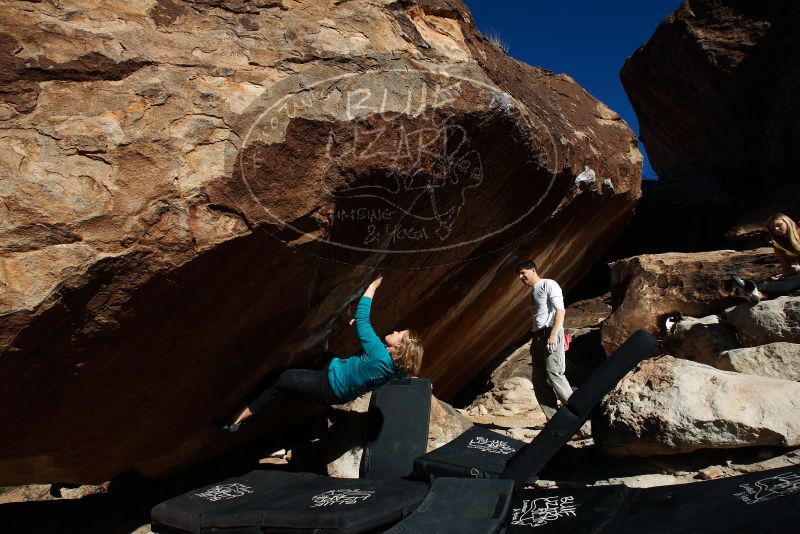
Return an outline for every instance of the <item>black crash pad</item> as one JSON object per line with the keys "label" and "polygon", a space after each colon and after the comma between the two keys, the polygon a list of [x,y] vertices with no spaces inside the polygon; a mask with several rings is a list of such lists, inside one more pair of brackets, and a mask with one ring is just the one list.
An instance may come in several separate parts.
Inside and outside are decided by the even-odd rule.
{"label": "black crash pad", "polygon": [[800,518],[800,466],[792,466],[739,476],[702,482],[641,489],[627,488],[623,486],[604,486],[578,489],[532,490],[518,490],[514,494],[507,522],[508,533],[557,533],[590,532],[600,534],[620,534],[634,532],[645,532],[655,534],[796,533]]}
{"label": "black crash pad", "polygon": [[151,510],[153,529],[155,533],[219,533],[232,534],[285,532],[357,533],[392,524],[410,514],[425,497],[428,487],[424,483],[401,480],[366,480],[336,479],[313,474],[259,470],[185,493],[158,505]]}
{"label": "black crash pad", "polygon": [[409,379],[392,381],[373,391],[370,401],[368,420],[370,438],[364,449],[360,469],[360,478],[404,478],[412,473],[416,456],[426,453],[430,418],[432,385],[430,379]]}
{"label": "black crash pad", "polygon": [[526,443],[478,426],[473,426],[450,442],[424,455],[418,457],[415,461],[414,478],[427,481],[439,477],[499,478],[503,472],[507,463]]}
{"label": "black crash pad", "polygon": [[424,501],[414,513],[386,532],[386,534],[493,534],[504,531],[504,524],[513,491],[513,482],[499,479],[477,479],[440,477],[434,481]]}

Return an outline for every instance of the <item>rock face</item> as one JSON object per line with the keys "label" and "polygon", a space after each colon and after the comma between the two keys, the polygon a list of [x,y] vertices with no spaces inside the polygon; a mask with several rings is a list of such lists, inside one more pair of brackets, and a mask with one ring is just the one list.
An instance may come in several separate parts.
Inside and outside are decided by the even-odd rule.
{"label": "rock face", "polygon": [[748,374],[800,381],[800,344],[783,342],[778,342],[752,347],[747,347],[725,351],[720,354],[718,362],[714,367]]}
{"label": "rock face", "polygon": [[[792,380],[800,380],[800,344],[789,342],[765,342],[772,339],[786,337],[794,338],[796,327],[792,326],[799,317],[790,310],[787,316],[786,309],[788,302],[776,301],[767,301],[754,307],[749,304],[742,304],[726,311],[722,321],[715,315],[701,318],[683,317],[667,334],[664,344],[667,352],[676,357],[693,361],[727,371]],[[785,301],[800,301],[798,297],[785,297]],[[741,340],[751,345],[742,347]],[[738,332],[736,326],[742,327],[742,334]],[[734,318],[735,322],[729,322],[729,318]]]}
{"label": "rock face", "polygon": [[685,0],[679,8],[662,22],[650,39],[627,60],[619,75],[640,123],[640,135],[660,182],[648,184],[634,220],[618,246],[622,255],[674,251],[696,251],[731,247],[724,237],[762,247],[764,239],[751,240],[769,214],[799,205],[800,195],[795,176],[800,160],[800,65],[792,51],[800,48],[800,10],[794,2],[745,2],[738,0]]}
{"label": "rock face", "polygon": [[726,251],[680,254],[643,255],[614,262],[611,267],[612,313],[602,326],[602,344],[609,355],[636,330],[642,327],[655,335],[663,333],[665,319],[678,312],[699,318],[713,313],[719,313],[743,300],[743,295],[735,293],[730,275],[737,274],[744,278],[765,279],[780,269],[771,248],[763,248],[754,251],[742,252]]}
{"label": "rock face", "polygon": [[726,311],[725,316],[727,321],[735,327],[742,342],[747,346],[752,346],[781,341],[800,343],[800,297],[783,296],[772,300],[761,301],[756,306],[740,305]]}
{"label": "rock face", "polygon": [[[381,5],[365,1],[307,3],[156,0],[147,10],[127,2],[110,1],[101,9],[83,3],[0,2],[4,22],[0,37],[0,402],[0,423],[14,435],[0,445],[0,484],[104,481],[127,469],[155,475],[228,449],[233,441],[208,429],[210,418],[227,414],[243,402],[266,372],[282,366],[322,366],[324,349],[345,355],[356,347],[343,315],[378,267],[387,269],[372,315],[377,329],[416,327],[427,343],[423,374],[434,378],[438,394],[446,399],[527,328],[526,297],[509,267],[520,258],[533,257],[567,288],[578,280],[618,234],[640,193],[640,156],[632,133],[621,119],[565,75],[553,75],[513,60],[478,33],[465,6],[459,0],[424,0]],[[284,408],[263,415],[262,432],[276,433],[304,411]],[[574,180],[589,166],[596,181]]]}
{"label": "rock face", "polygon": [[[718,362],[720,354],[724,351],[741,347],[734,328],[730,324],[721,323],[718,316],[714,315],[701,318],[686,317],[678,322],[668,336],[665,343],[669,353],[677,357],[694,361],[719,368]],[[725,370],[735,370],[729,368]]]}
{"label": "rock face", "polygon": [[592,422],[594,440],[607,454],[642,456],[684,453],[706,448],[731,448],[766,445],[781,446],[800,446],[800,419],[796,416],[800,408],[800,384],[790,381],[722,371],[694,362],[663,356],[643,363],[619,384],[617,388],[605,398],[599,414]]}

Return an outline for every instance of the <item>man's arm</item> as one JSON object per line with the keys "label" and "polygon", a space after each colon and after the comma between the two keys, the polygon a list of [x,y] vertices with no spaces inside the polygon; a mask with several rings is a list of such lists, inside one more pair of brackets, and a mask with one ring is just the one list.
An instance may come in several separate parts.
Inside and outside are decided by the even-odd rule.
{"label": "man's arm", "polygon": [[565,315],[565,309],[557,309],[555,314],[554,321],[551,333],[548,340],[548,347],[551,351],[555,349],[557,342],[557,336],[559,331],[563,326]]}
{"label": "man's arm", "polygon": [[563,326],[565,315],[564,302],[562,290],[558,284],[553,282],[551,287],[548,288],[548,301],[556,310],[553,324],[547,344],[550,351],[554,350],[557,344],[558,332]]}

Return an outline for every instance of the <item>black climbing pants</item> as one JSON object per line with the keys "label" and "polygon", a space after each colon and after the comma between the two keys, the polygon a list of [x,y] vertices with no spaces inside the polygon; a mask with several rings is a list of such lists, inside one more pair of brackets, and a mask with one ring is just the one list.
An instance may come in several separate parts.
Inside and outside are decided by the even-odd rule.
{"label": "black climbing pants", "polygon": [[256,396],[252,402],[248,403],[248,407],[252,413],[257,413],[267,405],[282,391],[293,393],[308,397],[328,405],[341,403],[331,389],[327,374],[327,367],[322,370],[298,369],[285,369],[274,382]]}
{"label": "black climbing pants", "polygon": [[762,283],[756,285],[759,291],[770,297],[775,297],[787,294],[800,288],[800,274],[794,274],[796,275],[786,276],[781,280]]}

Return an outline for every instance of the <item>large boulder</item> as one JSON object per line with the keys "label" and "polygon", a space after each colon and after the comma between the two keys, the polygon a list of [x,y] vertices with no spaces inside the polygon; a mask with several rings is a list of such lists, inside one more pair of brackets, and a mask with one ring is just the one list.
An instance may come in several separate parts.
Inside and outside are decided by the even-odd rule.
{"label": "large boulder", "polygon": [[423,374],[434,378],[438,394],[447,399],[528,328],[527,298],[512,269],[517,259],[535,256],[545,273],[570,288],[615,239],[640,194],[641,155],[625,122],[565,75],[552,74],[514,60],[477,31],[467,8],[459,0],[311,3],[158,0],[147,4],[114,2],[99,8],[92,3],[4,2],[0,38],[0,364],[0,423],[14,435],[0,444],[0,484],[104,481],[127,469],[155,476],[229,449],[237,441],[276,433],[308,412],[308,405],[278,403],[240,437],[223,436],[209,428],[209,420],[238,408],[268,371],[284,366],[323,365],[322,351],[350,354],[356,344],[345,313],[378,267],[386,276],[372,316],[378,331],[407,326],[420,330],[427,347]]}
{"label": "large boulder", "polygon": [[[705,182],[743,201],[738,203],[738,216],[744,215],[744,210],[758,206],[777,189],[794,183],[800,159],[800,87],[797,83],[800,67],[792,51],[800,47],[800,8],[793,2],[743,2],[739,0],[685,0],[679,8],[662,22],[650,39],[627,60],[619,75],[639,119],[640,133],[655,171],[662,181]],[[697,197],[695,204],[704,202],[704,197]],[[736,215],[722,209],[719,214]],[[747,195],[736,194],[746,187]]]}
{"label": "large boulder", "polygon": [[756,305],[742,304],[725,311],[725,320],[736,328],[739,337],[745,346],[753,346],[782,341],[800,343],[800,297],[785,296],[769,300],[761,301]]}
{"label": "large boulder", "polygon": [[796,185],[796,170],[800,165],[800,66],[793,51],[800,48],[800,9],[795,2],[749,2],[738,0],[686,0],[661,23],[647,43],[634,52],[621,69],[620,78],[639,120],[641,137],[659,181],[648,183],[634,219],[617,246],[619,256],[674,251],[698,251],[732,247],[731,239],[747,246],[764,246],[763,223],[772,212],[788,209],[793,212],[800,203],[800,189]]}
{"label": "large boulder", "polygon": [[800,343],[776,342],[753,347],[746,347],[724,351],[719,356],[715,367],[722,369],[755,375],[800,381]]}
{"label": "large boulder", "polygon": [[779,270],[779,266],[771,248],[763,248],[753,251],[740,252],[728,251],[718,251],[697,253],[673,253],[637,256],[617,261],[611,265],[611,288],[613,312],[602,326],[602,344],[609,355],[637,329],[645,329],[655,335],[663,333],[665,321],[668,317],[679,312],[689,316],[700,317],[723,312],[727,308],[744,300],[744,295],[736,292],[730,276],[736,274],[744,278],[765,279]]}
{"label": "large boulder", "polygon": [[643,456],[684,453],[707,448],[734,448],[756,446],[800,446],[800,384],[791,381],[717,370],[709,366],[669,356],[644,361],[605,398],[597,415],[592,421],[593,437],[604,452],[618,456]]}
{"label": "large boulder", "polygon": [[794,183],[800,159],[800,89],[796,82],[800,73],[800,65],[791,51],[800,48],[800,8],[793,2],[744,2],[740,0],[685,0],[677,10],[663,21],[649,40],[624,63],[620,77],[639,119],[640,133],[654,169],[663,181],[686,179],[736,185],[759,184],[748,189],[750,201],[755,204],[759,196],[777,185]]}

